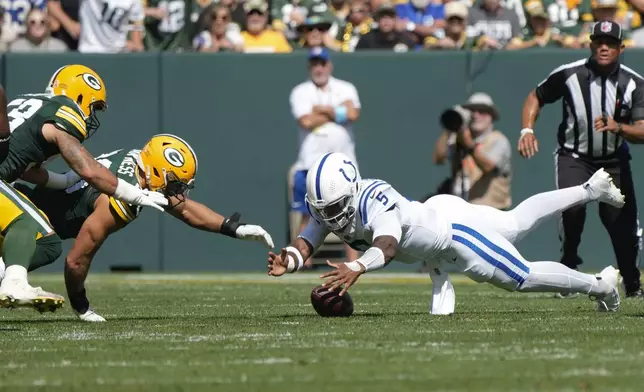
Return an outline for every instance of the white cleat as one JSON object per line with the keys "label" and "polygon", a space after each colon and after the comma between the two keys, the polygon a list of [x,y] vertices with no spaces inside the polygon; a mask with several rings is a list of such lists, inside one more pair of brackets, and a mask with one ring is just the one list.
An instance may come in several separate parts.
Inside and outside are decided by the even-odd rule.
{"label": "white cleat", "polygon": [[30,307],[35,309],[42,313],[46,311],[54,312],[64,304],[64,298],[59,295],[45,291],[39,287],[32,287],[26,282],[20,282],[19,284],[5,285],[5,287],[0,287],[0,307],[5,308]]}
{"label": "white cleat", "polygon": [[589,193],[591,199],[606,203],[619,208],[624,207],[625,199],[619,188],[614,185],[612,178],[602,167],[593,174],[593,175],[583,186]]}
{"label": "white cleat", "polygon": [[94,322],[92,323],[101,322],[106,322],[106,319],[101,316],[93,311],[92,309],[88,309],[85,313],[81,314],[75,311],[76,315],[78,316],[80,320],[87,322]]}
{"label": "white cleat", "polygon": [[594,296],[590,296],[591,300],[596,300],[596,308],[598,312],[615,312],[619,310],[620,306],[620,296],[618,290],[619,272],[614,267],[610,266],[604,269],[597,277],[598,280],[602,280],[612,288],[612,292],[601,297]]}

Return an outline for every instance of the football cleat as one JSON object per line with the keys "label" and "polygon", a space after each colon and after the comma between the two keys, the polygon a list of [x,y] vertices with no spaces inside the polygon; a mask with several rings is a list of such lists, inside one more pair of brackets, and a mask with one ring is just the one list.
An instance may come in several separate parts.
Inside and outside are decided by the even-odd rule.
{"label": "football cleat", "polygon": [[625,198],[619,189],[615,186],[611,177],[602,167],[593,174],[593,175],[583,186],[588,192],[592,200],[595,200],[606,203],[615,207],[622,208],[625,202]]}
{"label": "football cleat", "polygon": [[614,267],[610,266],[604,269],[597,277],[598,280],[602,280],[610,286],[612,290],[610,293],[601,297],[597,296],[590,296],[590,299],[596,301],[596,308],[598,312],[615,312],[619,310],[620,306],[620,298],[618,288],[619,273]]}
{"label": "football cleat", "polygon": [[5,308],[15,308],[22,307],[33,308],[42,313],[49,311],[54,312],[63,306],[64,302],[64,298],[59,295],[45,291],[39,287],[31,287],[27,282],[0,288],[0,307]]}

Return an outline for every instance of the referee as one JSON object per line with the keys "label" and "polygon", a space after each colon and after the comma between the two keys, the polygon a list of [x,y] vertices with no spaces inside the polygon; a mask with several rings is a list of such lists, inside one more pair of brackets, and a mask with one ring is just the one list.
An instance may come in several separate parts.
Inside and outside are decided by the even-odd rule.
{"label": "referee", "polygon": [[[622,29],[619,24],[609,21],[601,21],[594,24],[591,36],[591,57],[560,66],[556,69],[529,94],[525,101],[522,114],[522,129],[517,151],[525,158],[531,158],[538,150],[538,141],[532,129],[542,106],[562,99],[563,117],[557,132],[558,146],[556,153],[556,178],[558,188],[576,186],[586,182],[597,169],[603,168],[610,174],[624,195],[626,203],[621,209],[602,203],[599,208],[600,217],[610,236],[619,269],[624,281],[627,297],[644,297],[640,283],[640,272],[637,265],[638,247],[638,236],[637,209],[631,170],[629,149],[626,141],[633,143],[644,143],[644,78],[620,63],[619,59],[624,50]],[[578,252],[586,214],[585,206],[576,206],[562,213],[563,238],[561,263],[575,270],[582,262]]]}

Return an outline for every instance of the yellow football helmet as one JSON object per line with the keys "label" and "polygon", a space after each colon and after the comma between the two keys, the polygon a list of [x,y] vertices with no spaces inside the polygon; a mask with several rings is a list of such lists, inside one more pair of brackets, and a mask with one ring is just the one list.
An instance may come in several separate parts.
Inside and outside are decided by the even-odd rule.
{"label": "yellow football helmet", "polygon": [[100,124],[96,115],[96,111],[103,111],[107,110],[107,102],[105,85],[101,77],[93,70],[83,65],[74,64],[61,67],[54,73],[47,87],[46,92],[55,95],[63,95],[68,97],[77,103],[84,115],[88,132],[88,137],[92,135],[98,128]]}
{"label": "yellow football helmet", "polygon": [[140,154],[138,165],[143,172],[150,190],[163,192],[166,196],[177,196],[186,195],[189,190],[193,188],[198,166],[197,156],[194,151],[185,141],[178,137],[170,134],[159,134],[152,137],[146,144]]}

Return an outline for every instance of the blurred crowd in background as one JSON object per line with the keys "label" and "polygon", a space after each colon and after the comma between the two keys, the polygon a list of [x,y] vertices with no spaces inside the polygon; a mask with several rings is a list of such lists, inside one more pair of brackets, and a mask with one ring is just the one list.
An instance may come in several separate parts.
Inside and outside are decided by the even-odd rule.
{"label": "blurred crowd in background", "polygon": [[612,20],[620,23],[627,33],[626,46],[644,46],[644,31],[641,14],[644,10],[644,0],[392,0],[271,0],[107,0],[0,0],[0,52],[54,52],[71,51],[90,52],[175,51],[269,53],[282,53],[322,46],[332,51],[349,52],[360,50],[386,50],[399,52],[433,50],[520,50],[542,48],[583,48],[589,45],[589,28],[595,20]]}

